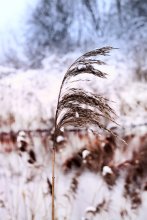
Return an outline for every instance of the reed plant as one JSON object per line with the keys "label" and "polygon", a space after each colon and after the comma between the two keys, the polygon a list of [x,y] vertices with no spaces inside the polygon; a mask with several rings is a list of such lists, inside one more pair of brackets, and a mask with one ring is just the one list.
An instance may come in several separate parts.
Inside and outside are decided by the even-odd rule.
{"label": "reed plant", "polygon": [[55,205],[54,201],[55,193],[55,157],[57,144],[57,140],[59,136],[63,135],[65,128],[72,127],[80,129],[85,128],[90,128],[91,126],[95,126],[106,131],[111,132],[107,127],[102,119],[107,119],[115,123],[115,114],[114,110],[109,106],[109,100],[101,95],[92,93],[85,90],[81,88],[71,87],[67,88],[67,85],[72,81],[69,81],[77,76],[82,76],[81,80],[81,84],[82,82],[84,74],[90,74],[102,78],[106,78],[107,74],[105,72],[98,70],[97,66],[106,64],[104,62],[98,59],[98,56],[101,55],[105,56],[109,54],[109,52],[114,48],[110,47],[102,47],[104,48],[96,49],[86,53],[78,58],[69,68],[66,73],[62,81],[58,97],[57,107],[56,109],[54,127],[53,152],[52,157],[52,220],[55,220]]}

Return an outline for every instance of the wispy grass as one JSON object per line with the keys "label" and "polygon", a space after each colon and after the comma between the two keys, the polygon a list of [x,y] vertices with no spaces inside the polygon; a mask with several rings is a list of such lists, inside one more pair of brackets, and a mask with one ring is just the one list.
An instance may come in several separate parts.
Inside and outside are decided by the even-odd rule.
{"label": "wispy grass", "polygon": [[[63,79],[60,90],[59,94],[57,107],[55,121],[55,142],[58,135],[60,135],[62,128],[70,126],[84,128],[91,125],[97,126],[102,129],[109,131],[109,130],[103,122],[102,117],[109,120],[115,122],[114,118],[115,114],[113,110],[109,105],[109,100],[101,95],[95,94],[88,92],[83,89],[75,88],[70,88],[63,92],[64,86],[68,84],[71,78],[73,78],[81,74],[91,74],[97,77],[106,78],[107,74],[105,72],[98,70],[95,64],[102,65],[106,64],[98,59],[98,55],[106,56],[114,48],[110,47],[102,47],[104,48],[97,49],[86,53],[77,59],[70,67],[66,73]],[[82,84],[83,79],[81,79]]]}
{"label": "wispy grass", "polygon": [[109,119],[109,120],[114,122],[114,116],[115,114],[112,108],[110,107],[107,99],[97,94],[89,93],[83,89],[75,88],[70,88],[66,90],[63,96],[62,90],[64,90],[64,86],[68,84],[69,80],[81,74],[91,74],[97,77],[102,78],[106,78],[107,73],[99,70],[95,67],[95,64],[101,65],[106,63],[98,59],[98,55],[106,56],[114,48],[110,47],[102,47],[104,48],[96,49],[86,53],[77,59],[70,67],[67,71],[62,81],[60,89],[55,117],[54,143],[53,147],[52,166],[52,220],[56,219],[55,218],[54,196],[55,172],[55,155],[57,140],[58,136],[62,134],[62,129],[64,132],[64,127],[70,126],[83,128],[88,127],[92,125],[96,126],[103,130],[110,131],[101,119],[101,118],[105,119]]}

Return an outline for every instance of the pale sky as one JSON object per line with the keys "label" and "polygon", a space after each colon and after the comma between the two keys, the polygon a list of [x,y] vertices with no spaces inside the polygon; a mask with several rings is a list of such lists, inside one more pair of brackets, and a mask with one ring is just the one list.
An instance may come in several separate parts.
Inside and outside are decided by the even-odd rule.
{"label": "pale sky", "polygon": [[9,27],[12,27],[16,25],[20,19],[21,17],[24,13],[27,7],[29,1],[27,0],[0,0],[0,31],[3,31]]}
{"label": "pale sky", "polygon": [[37,4],[35,3],[39,0],[0,0],[0,57],[2,53],[3,55],[3,51],[7,50],[11,43],[13,46],[13,39],[17,37],[19,38],[19,34],[20,34],[23,28],[24,23],[23,23],[27,17],[27,13],[29,13],[32,8]]}

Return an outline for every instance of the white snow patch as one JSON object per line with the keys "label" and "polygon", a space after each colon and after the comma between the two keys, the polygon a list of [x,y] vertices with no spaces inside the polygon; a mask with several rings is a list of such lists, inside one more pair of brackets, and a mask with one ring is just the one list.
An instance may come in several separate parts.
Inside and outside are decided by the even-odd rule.
{"label": "white snow patch", "polygon": [[85,149],[82,153],[82,158],[85,159],[90,153],[90,151],[86,150]]}
{"label": "white snow patch", "polygon": [[112,169],[108,166],[104,166],[102,170],[102,175],[104,176],[108,174],[112,174],[113,173]]}
{"label": "white snow patch", "polygon": [[56,140],[58,143],[64,141],[64,137],[60,135],[56,138],[58,139]]}

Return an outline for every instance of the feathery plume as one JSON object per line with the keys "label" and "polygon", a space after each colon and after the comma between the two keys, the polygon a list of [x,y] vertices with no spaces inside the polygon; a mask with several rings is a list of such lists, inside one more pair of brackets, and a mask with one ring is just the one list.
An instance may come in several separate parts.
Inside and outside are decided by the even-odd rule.
{"label": "feathery plume", "polygon": [[104,48],[97,49],[86,53],[76,60],[70,67],[66,73],[63,79],[60,90],[59,94],[57,107],[55,119],[55,123],[54,142],[56,143],[57,136],[61,134],[62,128],[70,126],[84,128],[91,125],[97,126],[101,129],[111,132],[106,126],[103,122],[102,118],[107,119],[115,123],[114,117],[115,113],[109,105],[109,100],[100,95],[95,94],[88,92],[83,89],[75,88],[69,88],[63,93],[64,86],[68,83],[71,78],[81,74],[91,74],[98,77],[102,78],[106,78],[107,74],[104,72],[97,69],[94,64],[102,65],[106,64],[104,62],[97,59],[97,55],[104,55],[104,56],[108,55],[112,48],[113,47],[102,47]]}

